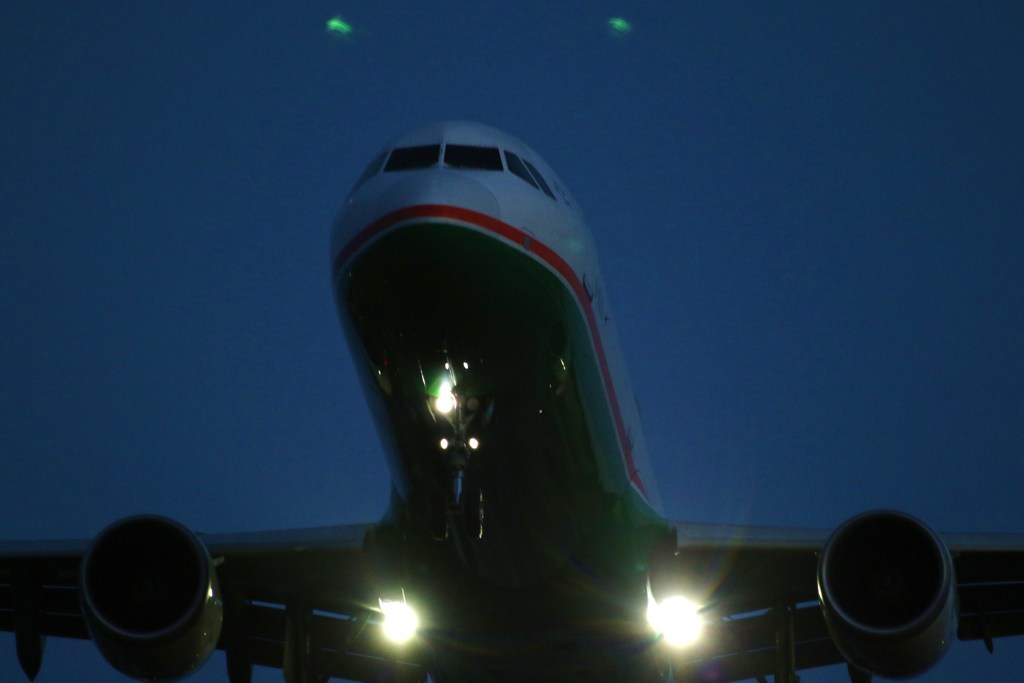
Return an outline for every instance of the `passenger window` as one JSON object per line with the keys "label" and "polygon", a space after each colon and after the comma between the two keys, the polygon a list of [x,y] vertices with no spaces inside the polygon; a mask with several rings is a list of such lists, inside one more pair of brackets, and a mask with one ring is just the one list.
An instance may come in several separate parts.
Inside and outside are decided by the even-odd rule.
{"label": "passenger window", "polygon": [[444,164],[451,167],[503,171],[499,149],[465,145],[447,144],[445,148],[444,157]]}
{"label": "passenger window", "polygon": [[392,151],[384,170],[386,172],[427,168],[437,164],[440,154],[440,145],[426,145],[413,147],[397,148]]}
{"label": "passenger window", "polygon": [[352,192],[354,192],[379,172],[388,152],[384,152],[374,159],[367,167],[352,188]]}
{"label": "passenger window", "polygon": [[538,190],[539,188],[518,156],[506,150],[505,157],[509,171],[516,175]]}
{"label": "passenger window", "polygon": [[529,161],[524,159],[523,162],[529,169],[535,179],[541,190],[554,200],[555,197],[551,190],[539,172]]}

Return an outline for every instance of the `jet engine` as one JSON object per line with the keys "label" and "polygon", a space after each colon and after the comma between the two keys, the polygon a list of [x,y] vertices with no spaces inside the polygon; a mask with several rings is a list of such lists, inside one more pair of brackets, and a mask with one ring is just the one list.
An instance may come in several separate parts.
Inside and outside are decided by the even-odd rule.
{"label": "jet engine", "polygon": [[213,563],[204,545],[194,533],[173,520],[155,516],[137,516],[120,520],[103,530],[92,543],[82,561],[80,575],[80,600],[84,619],[90,634],[104,658],[117,670],[136,679],[154,681],[178,679],[193,671],[208,659],[219,638],[223,617],[223,607]]}
{"label": "jet engine", "polygon": [[890,511],[874,511],[855,516],[841,525],[827,541],[820,556],[817,575],[819,594],[827,627],[840,652],[855,668],[887,678],[903,678],[917,675],[937,662],[952,642],[958,621],[958,603],[952,558],[943,541],[922,522],[907,514]]}

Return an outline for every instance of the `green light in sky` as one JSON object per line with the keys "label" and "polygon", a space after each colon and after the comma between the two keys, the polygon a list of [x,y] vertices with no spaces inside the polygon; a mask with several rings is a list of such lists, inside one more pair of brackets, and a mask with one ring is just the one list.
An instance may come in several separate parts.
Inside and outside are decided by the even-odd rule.
{"label": "green light in sky", "polygon": [[631,24],[625,19],[621,17],[613,17],[608,20],[608,27],[614,32],[618,34],[624,34],[629,33],[632,29]]}
{"label": "green light in sky", "polygon": [[353,31],[353,27],[338,16],[335,16],[328,20],[326,26],[328,32],[343,36],[349,36]]}

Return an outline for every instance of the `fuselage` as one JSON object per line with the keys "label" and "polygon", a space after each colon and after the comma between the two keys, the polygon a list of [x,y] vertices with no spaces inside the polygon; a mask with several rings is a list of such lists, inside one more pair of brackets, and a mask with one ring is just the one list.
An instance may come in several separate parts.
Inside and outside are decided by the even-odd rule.
{"label": "fuselage", "polygon": [[[421,128],[391,143],[372,163],[348,199],[332,233],[332,259],[336,301],[388,458],[398,502],[425,519],[454,500],[453,466],[463,468],[462,502],[483,495],[484,526],[477,544],[485,572],[499,583],[523,583],[540,577],[593,528],[593,516],[612,500],[640,520],[658,514],[660,505],[648,461],[635,400],[627,378],[599,272],[593,241],[570,194],[541,158],[517,139],[482,125],[450,121]],[[533,548],[546,558],[516,577],[486,566],[487,558],[503,563],[513,548]]]}
{"label": "fuselage", "polygon": [[[488,126],[450,121],[423,127],[392,142],[375,158],[352,191],[334,227],[331,252],[335,296],[342,323],[389,462],[394,496],[387,519],[417,551],[418,563],[448,563],[446,573],[460,576],[460,594],[487,594],[492,611],[518,611],[524,621],[531,618],[521,595],[563,595],[569,583],[619,581],[642,590],[643,530],[660,528],[660,504],[648,461],[636,403],[623,364],[591,236],[574,201],[550,167],[523,143]],[[446,590],[424,578],[434,592]]]}

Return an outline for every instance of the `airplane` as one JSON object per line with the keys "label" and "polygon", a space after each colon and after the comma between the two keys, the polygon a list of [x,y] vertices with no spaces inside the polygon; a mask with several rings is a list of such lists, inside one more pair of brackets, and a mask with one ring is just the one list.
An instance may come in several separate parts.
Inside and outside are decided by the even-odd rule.
{"label": "airplane", "polygon": [[991,652],[994,638],[1024,634],[1024,534],[938,534],[916,517],[894,510],[864,511],[834,529],[791,529],[675,521],[665,519],[591,237],[578,205],[544,159],[518,139],[486,125],[448,120],[418,128],[387,145],[359,177],[333,227],[330,266],[337,309],[391,472],[391,503],[380,521],[345,526],[245,533],[199,533],[163,516],[137,515],[116,521],[89,540],[0,542],[0,629],[13,632],[18,661],[30,681],[40,672],[46,636],[91,639],[113,668],[134,679],[160,681],[185,677],[222,649],[230,683],[250,682],[254,666],[279,668],[290,683],[344,679],[362,681],[673,681],[798,680],[796,671],[845,664],[852,682],[919,676],[939,660],[955,638],[982,641]]}

